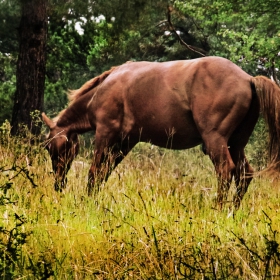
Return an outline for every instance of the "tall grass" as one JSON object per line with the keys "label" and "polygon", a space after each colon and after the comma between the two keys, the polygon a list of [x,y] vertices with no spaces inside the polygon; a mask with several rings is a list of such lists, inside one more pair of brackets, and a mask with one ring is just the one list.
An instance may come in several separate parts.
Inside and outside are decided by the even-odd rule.
{"label": "tall grass", "polygon": [[233,216],[230,210],[230,204],[221,212],[215,208],[214,200],[216,195],[216,179],[211,161],[198,148],[182,151],[169,151],[146,144],[139,144],[118,167],[96,195],[88,197],[85,189],[91,153],[85,148],[75,162],[68,176],[68,187],[61,193],[55,192],[50,160],[46,151],[39,144],[31,146],[22,140],[9,138],[7,125],[2,131],[0,153],[0,271],[2,279],[280,279],[279,223],[280,195],[278,182],[273,182],[266,178],[256,177],[251,184],[239,211]]}

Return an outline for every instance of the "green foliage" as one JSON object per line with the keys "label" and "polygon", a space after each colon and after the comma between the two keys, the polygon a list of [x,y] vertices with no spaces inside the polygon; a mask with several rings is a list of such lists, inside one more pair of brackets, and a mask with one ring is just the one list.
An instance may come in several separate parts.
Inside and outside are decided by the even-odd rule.
{"label": "green foliage", "polygon": [[[12,138],[10,135],[11,125],[6,121],[0,128],[0,211],[1,215],[0,226],[0,275],[1,279],[16,279],[31,275],[35,277],[34,279],[47,279],[54,274],[51,268],[52,264],[51,260],[46,260],[45,256],[40,255],[35,264],[31,254],[27,253],[25,248],[33,238],[33,232],[29,225],[34,222],[29,220],[28,216],[18,205],[21,198],[19,193],[14,193],[14,190],[19,186],[24,188],[29,185],[32,189],[37,187],[37,175],[30,171],[33,162],[42,150],[35,145],[35,139],[31,138]],[[34,113],[33,119],[38,121],[38,116]],[[30,143],[34,144],[31,147]]]}
{"label": "green foliage", "polygon": [[27,241],[27,237],[31,234],[24,231],[24,225],[26,221],[25,217],[19,216],[15,213],[14,218],[9,224],[14,223],[11,229],[7,229],[3,226],[0,226],[0,273],[1,279],[14,279],[22,275],[20,272],[23,266],[22,261],[22,247]]}
{"label": "green foliage", "polygon": [[249,160],[255,167],[257,171],[263,170],[267,165],[268,159],[269,161],[269,157],[268,148],[267,150],[269,140],[268,131],[267,127],[266,127],[264,119],[261,117],[256,125],[254,130],[252,134],[246,147],[246,151],[248,151],[249,156]]}
{"label": "green foliage", "polygon": [[2,54],[0,51],[0,102],[1,106],[0,115],[0,124],[6,120],[11,120],[12,111],[13,105],[13,96],[15,91],[16,83],[15,70],[15,66],[16,64],[15,59],[12,55],[8,54]]}
{"label": "green foliage", "polygon": [[44,108],[46,112],[47,112],[54,117],[55,116],[65,107],[67,103],[66,86],[64,82],[62,81],[57,81],[56,83],[52,83],[46,82],[45,95],[45,104]]}
{"label": "green foliage", "polygon": [[8,1],[1,1],[0,6],[0,23],[1,27],[0,32],[0,105],[1,109],[0,112],[0,125],[6,120],[11,121],[13,105],[13,98],[16,86],[16,78],[15,74],[16,70],[16,55],[18,50],[17,33],[17,28],[19,23],[20,13],[19,4],[18,6],[17,0],[10,0]]}
{"label": "green foliage", "polygon": [[16,53],[18,50],[17,29],[19,24],[20,16],[20,10],[19,1],[17,0],[2,0],[0,3],[0,27],[1,25],[0,34],[0,53],[3,54],[7,54]]}
{"label": "green foliage", "polygon": [[[259,0],[249,1],[210,1],[206,0],[202,1],[186,1],[175,0],[175,6],[193,21],[192,30],[198,36],[205,39],[209,42],[211,49],[210,54],[226,57],[235,62],[241,65],[244,69],[254,75],[257,70],[257,65],[259,65],[259,73],[264,73],[267,75],[275,74],[275,68],[279,68],[280,64],[279,52],[280,46],[279,22],[275,17],[275,12],[278,13],[276,8],[279,4],[279,1],[263,1]],[[275,20],[270,19],[275,18]]]}

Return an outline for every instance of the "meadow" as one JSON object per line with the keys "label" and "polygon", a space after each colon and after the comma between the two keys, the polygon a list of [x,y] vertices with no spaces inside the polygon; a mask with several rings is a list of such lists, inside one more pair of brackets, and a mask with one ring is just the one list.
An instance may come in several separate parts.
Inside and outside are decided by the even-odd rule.
{"label": "meadow", "polygon": [[[22,138],[10,138],[9,133],[10,126],[6,123],[1,126],[0,156],[0,279],[280,279],[280,222],[280,183],[261,174],[254,178],[239,210],[233,215],[230,201],[222,211],[216,210],[215,201],[217,184],[213,166],[208,157],[204,155],[199,147],[182,151],[170,151],[147,144],[140,143],[115,170],[99,192],[88,198],[86,191],[87,175],[92,151],[82,140],[84,147],[69,172],[67,188],[61,193],[55,192],[53,187],[54,181],[50,159],[42,144],[33,144]],[[256,169],[264,168],[266,160],[265,139],[250,142],[247,148],[248,157]],[[254,140],[264,133],[260,130]]]}

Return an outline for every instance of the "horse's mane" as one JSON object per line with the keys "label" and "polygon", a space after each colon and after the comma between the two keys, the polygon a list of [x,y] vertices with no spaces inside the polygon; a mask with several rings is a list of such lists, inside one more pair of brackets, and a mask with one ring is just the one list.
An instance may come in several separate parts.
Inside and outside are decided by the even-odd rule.
{"label": "horse's mane", "polygon": [[[80,89],[74,90],[69,90],[68,93],[69,105],[70,105],[74,102],[80,97],[85,94],[92,89],[96,87],[102,83],[118,66],[114,67],[113,66],[110,70],[106,71],[100,75],[86,82]],[[53,122],[58,122],[64,113],[65,113],[66,109],[63,109],[54,119],[53,117]]]}
{"label": "horse's mane", "polygon": [[106,71],[100,75],[86,82],[80,89],[74,90],[70,90],[68,93],[68,97],[70,104],[71,104],[77,100],[80,97],[92,89],[96,87],[102,83],[117,67],[112,67],[110,70]]}

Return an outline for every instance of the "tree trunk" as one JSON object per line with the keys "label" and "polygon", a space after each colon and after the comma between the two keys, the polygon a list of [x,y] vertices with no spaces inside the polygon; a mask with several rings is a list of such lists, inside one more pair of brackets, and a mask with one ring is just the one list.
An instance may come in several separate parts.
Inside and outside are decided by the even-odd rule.
{"label": "tree trunk", "polygon": [[12,135],[16,135],[20,132],[22,124],[27,126],[27,127],[32,134],[38,135],[41,129],[41,125],[34,121],[34,113],[42,110],[43,106],[44,89],[45,81],[46,59],[47,20],[47,12],[46,8],[47,4],[47,0],[21,0],[22,12],[19,30],[19,52],[17,64],[17,75],[16,90],[14,99],[14,103],[11,126],[12,124]]}

